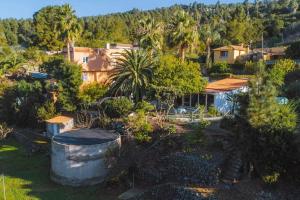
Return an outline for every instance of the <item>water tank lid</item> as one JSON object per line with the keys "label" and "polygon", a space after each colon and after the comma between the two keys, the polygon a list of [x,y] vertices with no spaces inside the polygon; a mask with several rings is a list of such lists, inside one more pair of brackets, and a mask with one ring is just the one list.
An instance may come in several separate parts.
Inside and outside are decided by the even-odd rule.
{"label": "water tank lid", "polygon": [[100,144],[112,141],[117,139],[120,136],[111,130],[95,129],[73,129],[73,130],[62,133],[53,137],[53,141],[63,144],[78,145],[91,145]]}

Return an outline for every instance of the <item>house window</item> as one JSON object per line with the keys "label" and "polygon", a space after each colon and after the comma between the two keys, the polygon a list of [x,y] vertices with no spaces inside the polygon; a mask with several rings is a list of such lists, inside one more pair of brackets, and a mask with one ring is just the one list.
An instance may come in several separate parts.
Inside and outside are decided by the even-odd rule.
{"label": "house window", "polygon": [[83,63],[88,63],[88,57],[83,57],[82,60]]}
{"label": "house window", "polygon": [[228,51],[222,51],[221,50],[220,55],[222,58],[227,58],[228,56]]}
{"label": "house window", "polygon": [[88,74],[86,73],[82,73],[82,79],[84,82],[88,81]]}

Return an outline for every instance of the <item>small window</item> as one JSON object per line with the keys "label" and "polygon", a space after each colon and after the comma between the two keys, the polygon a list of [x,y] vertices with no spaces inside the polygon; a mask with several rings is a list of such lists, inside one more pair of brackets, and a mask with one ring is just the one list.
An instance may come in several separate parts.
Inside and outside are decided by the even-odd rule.
{"label": "small window", "polygon": [[83,57],[82,59],[83,63],[88,63],[88,57]]}
{"label": "small window", "polygon": [[88,77],[87,73],[83,73],[82,75],[82,79],[84,82],[88,81]]}
{"label": "small window", "polygon": [[228,56],[228,51],[221,51],[220,54],[222,58],[227,58]]}

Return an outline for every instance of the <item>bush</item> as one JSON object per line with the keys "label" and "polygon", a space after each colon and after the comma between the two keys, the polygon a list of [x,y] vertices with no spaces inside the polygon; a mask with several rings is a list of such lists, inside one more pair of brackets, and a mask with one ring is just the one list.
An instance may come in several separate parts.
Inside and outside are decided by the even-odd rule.
{"label": "bush", "polygon": [[262,179],[264,183],[269,184],[274,184],[278,182],[280,175],[278,172],[273,172],[270,174],[262,176]]}
{"label": "bush", "polygon": [[149,134],[153,132],[153,128],[151,124],[147,121],[147,118],[144,112],[140,110],[132,116],[129,116],[128,120],[128,124],[136,140],[141,143],[148,142],[150,142],[151,138],[149,135]]}
{"label": "bush", "polygon": [[131,110],[132,112],[133,106],[133,102],[129,99],[125,97],[120,97],[122,98],[111,99],[104,102],[105,113],[108,117],[113,118],[119,118],[124,117],[130,113]]}
{"label": "bush", "polygon": [[95,102],[105,95],[105,94],[107,91],[107,86],[97,83],[91,83],[93,84],[84,85],[81,89],[79,93],[79,99],[84,103],[90,103]]}
{"label": "bush", "polygon": [[40,82],[36,81],[32,83],[22,80],[16,84],[5,89],[5,90],[1,99],[1,106],[2,110],[1,114],[5,121],[9,124],[15,124],[21,126],[28,126],[33,127],[38,124],[37,112],[38,108],[42,105],[44,101],[43,88]]}
{"label": "bush", "polygon": [[257,73],[259,69],[257,66],[257,63],[251,61],[247,61],[245,64],[244,73],[247,74],[252,74],[252,75]]}
{"label": "bush", "polygon": [[298,59],[300,58],[300,41],[298,42],[296,42],[290,45],[286,50],[286,56],[287,58]]}
{"label": "bush", "polygon": [[141,110],[145,112],[149,112],[154,110],[155,108],[153,105],[148,102],[144,101],[140,101],[142,102],[138,102],[135,109],[137,110]]}
{"label": "bush", "polygon": [[231,73],[210,73],[209,75],[211,79],[216,80],[224,79],[225,78],[229,78],[233,76]]}
{"label": "bush", "polygon": [[177,131],[176,127],[173,125],[169,125],[163,128],[164,129],[164,133],[165,132],[168,134],[175,134]]}
{"label": "bush", "polygon": [[78,100],[79,95],[80,87],[82,83],[82,66],[66,61],[63,57],[52,57],[49,61],[45,62],[41,65],[41,69],[47,72],[51,78],[57,79],[57,83],[59,92],[57,104],[59,111],[69,111],[67,112],[75,111],[77,107],[79,99]]}
{"label": "bush", "polygon": [[215,63],[210,70],[210,73],[230,73],[232,71],[229,65],[225,62],[221,62],[219,63]]}
{"label": "bush", "polygon": [[47,102],[37,110],[37,117],[40,123],[53,117],[56,115],[57,115],[55,104],[53,102],[49,102],[49,101]]}
{"label": "bush", "polygon": [[272,81],[275,86],[281,86],[284,84],[286,75],[296,69],[296,63],[292,60],[286,59],[282,59],[277,61],[276,62],[272,67],[268,74],[269,79]]}
{"label": "bush", "polygon": [[231,130],[235,127],[237,122],[234,117],[230,116],[227,116],[223,117],[223,118],[220,123],[220,127],[227,130]]}
{"label": "bush", "polygon": [[208,109],[208,113],[211,117],[215,117],[220,115],[219,111],[213,106],[210,106]]}

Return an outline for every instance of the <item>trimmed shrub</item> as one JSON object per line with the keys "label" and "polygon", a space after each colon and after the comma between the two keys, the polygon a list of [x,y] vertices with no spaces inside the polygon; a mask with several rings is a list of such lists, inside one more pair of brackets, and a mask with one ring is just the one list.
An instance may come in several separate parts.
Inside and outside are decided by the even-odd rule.
{"label": "trimmed shrub", "polygon": [[230,73],[210,73],[210,75],[209,75],[211,79],[216,80],[225,79],[223,78],[228,78],[232,77],[232,74]]}
{"label": "trimmed shrub", "polygon": [[111,118],[119,118],[124,117],[130,113],[132,111],[133,107],[133,103],[130,99],[125,97],[120,97],[122,98],[111,99],[104,102],[104,106],[105,112],[106,115]]}
{"label": "trimmed shrub", "polygon": [[232,71],[229,65],[225,62],[221,62],[219,63],[215,63],[210,70],[210,73],[230,73]]}
{"label": "trimmed shrub", "polygon": [[208,113],[211,117],[215,117],[220,115],[219,111],[213,106],[210,106],[208,109]]}
{"label": "trimmed shrub", "polygon": [[37,117],[39,122],[42,123],[44,121],[49,119],[53,117],[57,114],[55,104],[53,102],[49,102],[49,101],[47,102],[37,110]]}
{"label": "trimmed shrub", "polygon": [[141,110],[145,112],[149,112],[154,110],[155,108],[153,105],[148,102],[147,102],[143,100],[143,101],[137,103],[137,104],[135,109],[137,110]]}
{"label": "trimmed shrub", "polygon": [[132,116],[129,116],[128,120],[128,124],[135,138],[139,143],[150,142],[152,138],[151,138],[149,134],[153,132],[153,128],[151,124],[147,121],[147,118],[144,112],[140,110]]}
{"label": "trimmed shrub", "polygon": [[98,100],[102,97],[104,96],[107,91],[107,86],[97,83],[91,83],[93,84],[84,85],[81,89],[79,93],[79,99],[84,103],[90,103],[94,102]]}
{"label": "trimmed shrub", "polygon": [[257,66],[257,63],[251,61],[247,61],[245,64],[244,71],[245,74],[252,74],[252,75],[257,73],[259,69]]}

